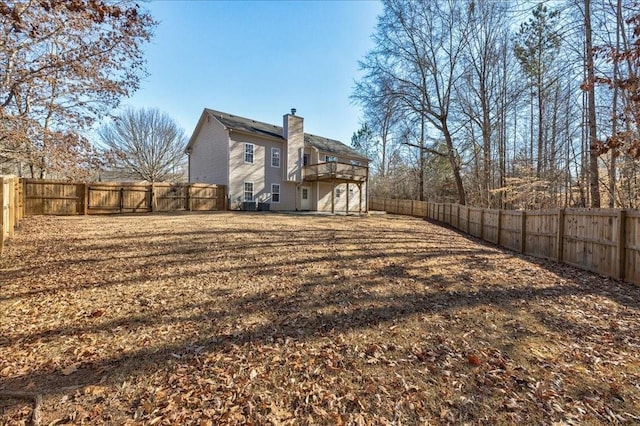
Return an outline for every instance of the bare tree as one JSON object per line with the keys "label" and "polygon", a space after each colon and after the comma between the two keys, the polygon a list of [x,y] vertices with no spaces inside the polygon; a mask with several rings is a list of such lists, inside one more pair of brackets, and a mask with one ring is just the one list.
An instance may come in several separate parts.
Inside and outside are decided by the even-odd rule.
{"label": "bare tree", "polygon": [[[479,179],[479,204],[486,207],[492,206],[490,190],[494,188],[492,177],[499,174],[498,186],[503,186],[504,181],[505,155],[503,129],[506,123],[506,97],[511,95],[515,100],[516,96],[508,93],[507,85],[513,82],[507,72],[510,60],[508,46],[510,34],[506,29],[508,21],[508,5],[504,3],[484,1],[478,1],[469,15],[471,28],[469,32],[469,42],[463,56],[464,62],[464,77],[462,82],[456,86],[456,100],[464,118],[463,127],[468,137],[473,140],[476,154],[474,158],[480,167],[476,174]],[[494,166],[493,158],[497,147],[499,168]],[[480,144],[475,140],[478,134],[481,139]]]}
{"label": "bare tree", "polygon": [[377,152],[380,157],[378,171],[382,180],[386,176],[391,155],[391,136],[392,130],[397,121],[396,100],[393,94],[392,81],[386,78],[381,68],[375,62],[379,59],[374,55],[369,55],[366,60],[360,63],[361,69],[366,70],[368,74],[361,81],[357,82],[351,97],[353,101],[359,104],[363,107],[367,125],[378,137],[379,146]]}
{"label": "bare tree", "polygon": [[157,182],[169,178],[182,168],[185,158],[186,137],[183,130],[166,114],[161,112],[157,109],[126,109],[119,117],[115,118],[113,122],[101,128],[98,133],[106,149],[105,153],[111,165],[122,172],[128,177],[141,179],[151,182]]}
{"label": "bare tree", "polygon": [[450,163],[460,204],[465,204],[466,196],[462,179],[460,157],[457,151],[450,117],[454,86],[460,77],[459,61],[466,44],[468,27],[468,12],[474,5],[463,1],[411,2],[396,0],[386,0],[374,35],[375,47],[369,54],[364,64],[365,71],[374,71],[374,75],[383,76],[383,81],[391,81],[389,96],[395,97],[397,111],[403,118],[414,116],[419,129],[416,145],[420,151],[420,188],[420,198],[424,193],[424,151],[437,149],[426,145],[428,132],[439,133],[443,139],[445,152],[441,153]]}
{"label": "bare tree", "polygon": [[150,39],[156,21],[132,0],[16,1],[0,1],[0,115],[0,156],[10,161],[27,164],[33,177],[43,177],[50,172],[68,178],[70,171],[91,156],[90,147],[82,133],[138,88],[140,79],[145,75],[142,45]]}

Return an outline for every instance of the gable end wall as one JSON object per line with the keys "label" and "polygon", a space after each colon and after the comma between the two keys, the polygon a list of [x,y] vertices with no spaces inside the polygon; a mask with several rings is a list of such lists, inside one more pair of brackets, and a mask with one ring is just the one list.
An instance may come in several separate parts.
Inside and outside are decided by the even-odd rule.
{"label": "gable end wall", "polygon": [[190,160],[189,181],[195,183],[210,183],[224,185],[228,185],[229,170],[228,166],[229,142],[229,136],[227,130],[220,122],[209,116],[207,116],[198,134],[190,155]]}

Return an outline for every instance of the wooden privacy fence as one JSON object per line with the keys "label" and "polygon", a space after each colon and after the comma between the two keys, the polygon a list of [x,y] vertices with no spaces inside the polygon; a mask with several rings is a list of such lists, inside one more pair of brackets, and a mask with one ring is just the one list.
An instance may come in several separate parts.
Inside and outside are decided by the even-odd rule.
{"label": "wooden privacy fence", "polygon": [[383,210],[390,213],[428,218],[454,227],[461,231],[487,241],[528,255],[553,260],[618,279],[640,284],[640,212],[636,210],[604,209],[563,209],[536,211],[514,211],[477,208],[448,203],[434,203],[409,200],[384,199],[371,197],[370,210]]}
{"label": "wooden privacy fence", "polygon": [[226,191],[224,186],[208,184],[180,184],[160,183],[148,184],[126,183],[77,183],[49,180],[23,179],[25,215],[56,215],[130,213],[182,211],[205,211],[226,210]]}
{"label": "wooden privacy fence", "polygon": [[13,176],[0,176],[0,254],[4,247],[4,241],[14,235],[14,230],[23,216],[22,190],[23,188],[18,177]]}

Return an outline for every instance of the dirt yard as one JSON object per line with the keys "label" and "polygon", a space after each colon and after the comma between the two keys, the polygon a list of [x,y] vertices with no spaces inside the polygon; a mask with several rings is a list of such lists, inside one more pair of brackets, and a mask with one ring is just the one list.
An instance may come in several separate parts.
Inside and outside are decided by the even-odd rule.
{"label": "dirt yard", "polygon": [[422,220],[396,216],[344,217],[225,213],[94,217],[33,217],[25,220],[0,259],[0,424],[20,424],[35,414],[40,424],[356,424],[552,424],[640,423],[640,287],[503,251]]}

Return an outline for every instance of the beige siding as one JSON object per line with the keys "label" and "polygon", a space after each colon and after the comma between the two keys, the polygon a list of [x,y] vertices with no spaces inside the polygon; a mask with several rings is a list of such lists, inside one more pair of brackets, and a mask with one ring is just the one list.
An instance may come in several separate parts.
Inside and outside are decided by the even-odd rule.
{"label": "beige siding", "polygon": [[[349,164],[352,160],[359,162],[360,165],[364,166],[368,165],[368,163],[360,159],[350,157],[342,156],[338,156],[333,153],[325,152],[320,150],[318,154],[312,155],[312,163],[314,163],[316,158],[318,159],[317,163],[322,163],[326,161],[327,156],[335,157],[337,162],[345,163]],[[305,153],[309,153],[306,151],[305,149]]]}
{"label": "beige siding", "polygon": [[[295,210],[295,184],[283,182],[284,168],[284,163],[282,159],[284,155],[283,142],[276,140],[265,139],[237,132],[232,132],[231,137],[229,162],[231,171],[229,185],[230,208],[236,209],[241,207],[244,196],[244,182],[252,182],[254,186],[254,201],[259,202],[270,202],[272,210]],[[254,160],[252,164],[244,163],[245,143],[250,143],[254,145]],[[281,162],[280,167],[272,167],[272,148],[277,148],[281,150]],[[280,184],[280,203],[272,203],[271,184]]]}
{"label": "beige siding", "polygon": [[203,119],[202,126],[192,147],[192,151],[190,155],[189,181],[193,183],[210,183],[222,185],[228,185],[228,178],[229,174],[228,163],[229,138],[228,133],[222,124],[206,113]]}

